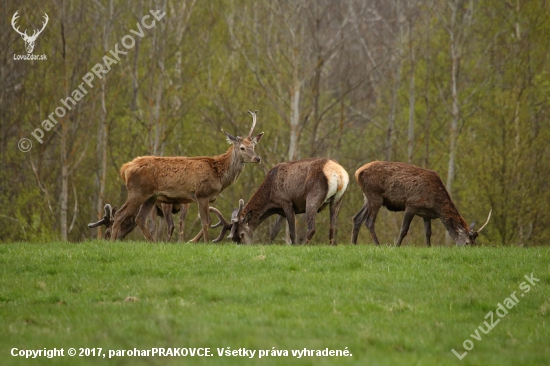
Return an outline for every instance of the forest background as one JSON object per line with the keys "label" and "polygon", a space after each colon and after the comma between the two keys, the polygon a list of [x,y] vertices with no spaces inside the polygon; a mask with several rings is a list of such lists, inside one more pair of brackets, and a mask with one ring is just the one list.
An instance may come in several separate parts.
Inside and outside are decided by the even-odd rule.
{"label": "forest background", "polygon": [[[358,0],[170,1],[166,0],[22,1],[2,0],[0,8],[0,242],[65,240],[74,242],[101,236],[101,231],[87,229],[87,224],[101,218],[105,203],[120,206],[126,201],[126,190],[117,172],[121,164],[143,155],[176,156],[218,155],[229,148],[220,129],[236,135],[246,134],[252,121],[246,110],[258,110],[257,132],[266,132],[255,151],[263,158],[260,165],[248,165],[236,183],[222,193],[214,205],[228,215],[241,197],[247,201],[271,167],[280,162],[309,157],[332,157],[347,169],[351,179],[338,220],[338,243],[350,243],[351,217],[360,209],[364,198],[352,176],[358,167],[373,160],[403,161],[439,172],[465,220],[477,222],[478,228],[493,208],[492,220],[478,240],[481,244],[532,246],[550,244],[550,122],[550,84],[549,75],[550,3],[542,0]],[[102,79],[96,78],[86,94],[39,143],[30,135],[82,82],[82,78],[117,45],[126,52]],[[41,28],[45,12],[50,20],[36,41],[34,54],[46,54],[47,61],[14,60],[14,55],[25,54],[24,42],[10,24],[17,10],[19,30]],[[151,9],[167,14],[141,36],[130,51],[122,48],[120,42]],[[380,241],[391,244],[396,241],[403,216],[382,210],[376,223]],[[317,215],[318,228],[314,243],[328,242],[328,211]],[[404,244],[424,245],[422,220],[416,219]],[[191,206],[185,237],[198,233],[196,205]],[[434,226],[433,244],[445,245],[444,227],[439,223]],[[257,231],[258,242],[266,242],[272,218]],[[17,148],[20,138],[29,138],[34,146],[26,153]],[[361,229],[360,243],[372,243],[366,228]],[[137,228],[130,237],[143,239]],[[303,218],[297,220],[303,236]]]}

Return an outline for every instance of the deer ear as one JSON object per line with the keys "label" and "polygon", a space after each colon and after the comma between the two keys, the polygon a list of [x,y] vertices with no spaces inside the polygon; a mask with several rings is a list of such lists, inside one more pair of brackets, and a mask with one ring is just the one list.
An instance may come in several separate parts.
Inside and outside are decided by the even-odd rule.
{"label": "deer ear", "polygon": [[258,143],[261,139],[264,133],[265,132],[261,132],[261,133],[251,138],[251,141],[254,145]]}
{"label": "deer ear", "polygon": [[225,134],[227,142],[230,144],[236,145],[240,143],[239,139],[226,132],[222,130],[222,132]]}

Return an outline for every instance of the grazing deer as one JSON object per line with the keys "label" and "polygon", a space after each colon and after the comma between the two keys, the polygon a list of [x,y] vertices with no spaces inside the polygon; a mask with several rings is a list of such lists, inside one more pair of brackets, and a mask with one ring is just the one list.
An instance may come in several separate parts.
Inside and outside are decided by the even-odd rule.
{"label": "grazing deer", "polygon": [[220,192],[235,182],[244,169],[246,163],[259,163],[261,159],[254,151],[255,146],[263,136],[263,132],[256,136],[252,136],[256,121],[256,112],[249,111],[253,118],[252,126],[247,137],[235,137],[222,130],[231,146],[224,154],[212,157],[203,156],[199,157],[167,157],[149,156],[139,157],[123,165],[120,170],[120,174],[128,189],[128,199],[116,214],[112,230],[111,240],[120,239],[121,224],[130,216],[139,210],[135,220],[147,240],[152,241],[153,239],[146,225],[146,218],[156,202],[175,204],[185,204],[194,202],[198,204],[202,226],[202,230],[192,241],[197,242],[204,234],[204,240],[208,243],[208,229],[210,225],[209,208],[209,203],[215,201]]}
{"label": "grazing deer", "polygon": [[[180,213],[179,222],[179,241],[183,241],[184,237],[185,219],[189,208],[189,204],[176,205],[166,204],[161,204],[157,202],[155,206],[156,215],[164,218],[167,225],[167,242],[170,242],[175,226],[172,218],[172,214]],[[100,226],[105,226],[106,228],[104,238],[109,240],[111,236],[112,227],[117,209],[117,206],[111,207],[110,203],[104,206],[105,213],[102,219],[97,222],[88,224],[88,228],[94,228]],[[130,233],[137,225],[135,221],[138,212],[136,212],[132,215],[129,215],[126,220],[122,224],[120,238],[122,239]]]}
{"label": "grazing deer", "polygon": [[477,231],[473,231],[459,213],[437,172],[398,162],[373,161],[359,168],[355,173],[355,177],[364,194],[364,204],[360,211],[353,217],[352,243],[356,244],[360,227],[363,222],[369,230],[375,243],[380,245],[375,232],[375,220],[382,205],[391,211],[406,211],[397,245],[400,246],[403,239],[406,235],[413,217],[417,215],[423,218],[427,245],[430,246],[431,228],[431,220],[440,219],[448,232],[457,245],[471,244],[475,245],[476,238],[489,221],[492,209],[485,224]]}
{"label": "grazing deer", "polygon": [[12,16],[12,21],[11,23],[13,28],[17,33],[21,35],[25,43],[25,47],[28,54],[32,53],[34,48],[37,37],[40,35],[45,28],[47,24],[49,19],[47,14],[45,13],[44,17],[45,21],[43,24],[42,29],[38,31],[34,30],[31,36],[27,35],[27,29],[23,32],[19,31],[19,26],[16,27],[16,21],[18,17],[18,11]]}
{"label": "grazing deer", "polygon": [[[104,209],[105,213],[102,219],[94,223],[88,224],[88,228],[95,228],[101,226],[105,226],[105,231],[104,238],[107,239],[111,238],[112,227],[114,222],[114,217],[117,211],[117,206],[112,207],[110,204],[105,204]],[[123,238],[127,235],[134,229],[136,225],[135,220],[135,215],[129,215],[124,221],[121,225],[119,237]]]}
{"label": "grazing deer", "polygon": [[349,177],[345,169],[333,160],[318,158],[311,158],[290,162],[280,163],[270,170],[263,182],[246,205],[242,199],[239,202],[239,209],[234,211],[229,224],[218,210],[210,208],[219,217],[220,222],[213,227],[222,226],[222,230],[215,242],[221,240],[227,230],[231,230],[229,238],[238,243],[249,244],[253,242],[253,232],[265,219],[274,214],[285,216],[288,222],[291,240],[296,245],[295,214],[306,213],[308,229],[306,235],[306,244],[311,240],[316,230],[315,225],[315,215],[329,205],[330,209],[330,220],[329,239],[330,245],[334,244],[335,226],[338,213],[349,181]]}

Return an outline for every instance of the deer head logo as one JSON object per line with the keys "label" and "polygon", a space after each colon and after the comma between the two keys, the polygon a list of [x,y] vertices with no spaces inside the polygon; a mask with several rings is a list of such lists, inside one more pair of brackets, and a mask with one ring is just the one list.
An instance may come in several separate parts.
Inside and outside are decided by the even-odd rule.
{"label": "deer head logo", "polygon": [[23,32],[19,31],[19,27],[16,27],[16,20],[18,17],[18,11],[13,15],[11,24],[15,31],[20,34],[23,39],[25,43],[25,47],[28,54],[32,53],[34,48],[35,42],[39,34],[43,31],[47,24],[49,19],[46,13],[44,14],[45,21],[40,31],[35,30],[31,36],[27,35],[27,29]]}

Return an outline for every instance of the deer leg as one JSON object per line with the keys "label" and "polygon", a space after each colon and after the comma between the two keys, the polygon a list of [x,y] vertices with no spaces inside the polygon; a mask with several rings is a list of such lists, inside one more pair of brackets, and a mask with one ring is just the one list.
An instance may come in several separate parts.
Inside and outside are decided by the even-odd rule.
{"label": "deer leg", "polygon": [[[137,214],[138,210],[139,212],[141,204],[147,199],[140,196],[130,196],[126,202],[116,213],[114,222],[112,227],[111,234],[111,242],[122,238],[135,227],[135,219],[133,225],[130,225],[128,221],[131,217]],[[127,228],[128,232],[125,232]]]}
{"label": "deer leg", "polygon": [[427,218],[424,218],[424,223],[425,231],[427,246],[430,247],[431,245],[431,233],[432,235],[431,228],[431,219]]}
{"label": "deer leg", "polygon": [[354,216],[352,220],[353,222],[352,239],[351,240],[352,244],[357,244],[358,235],[360,230],[361,225],[367,220],[368,216],[368,202],[366,197],[364,197],[364,203],[362,207],[358,213]]}
{"label": "deer leg", "polygon": [[278,234],[279,233],[283,223],[284,223],[284,217],[279,215],[278,214],[274,225],[271,231],[270,232],[270,243],[272,243],[275,239]]}
{"label": "deer leg", "polygon": [[288,223],[290,237],[292,244],[296,245],[297,244],[296,239],[296,230],[295,213],[293,209],[292,204],[289,204],[288,206],[284,208],[285,215]]}
{"label": "deer leg", "polygon": [[[155,209],[151,211],[149,216],[151,220],[151,229],[153,241],[157,242],[157,215],[156,206]],[[136,218],[137,220],[137,215]]]}
{"label": "deer leg", "polygon": [[182,204],[180,209],[179,224],[179,236],[178,241],[183,242],[184,240],[185,220],[189,208],[189,204],[188,203],[186,204]]}
{"label": "deer leg", "polygon": [[330,218],[329,239],[329,244],[332,245],[336,245],[335,240],[336,228],[336,224],[339,211],[341,205],[343,200],[342,201],[343,195],[338,202],[334,202],[332,197],[330,204]]}
{"label": "deer leg", "polygon": [[147,217],[149,216],[151,209],[155,206],[156,198],[155,196],[151,196],[150,198],[145,201],[142,205],[136,218],[136,222],[137,224],[148,241],[154,241],[154,240],[147,226]]}
{"label": "deer leg", "polygon": [[[208,234],[208,230],[211,224],[211,221],[209,211],[209,197],[206,198],[198,199],[199,213],[202,225],[202,234],[205,244],[209,242]],[[198,235],[196,237],[200,238]]]}
{"label": "deer leg", "polygon": [[[325,193],[321,194],[323,195],[319,197],[319,193],[311,193],[306,198],[306,217],[308,229],[306,235],[305,243],[308,244],[312,238],[316,231],[316,227],[315,222],[316,215],[320,208],[322,207],[325,200]],[[312,192],[319,192],[317,189]]]}
{"label": "deer leg", "polygon": [[411,222],[415,215],[415,213],[405,209],[405,213],[399,238],[397,242],[396,246],[400,246],[403,239],[406,235],[408,232],[410,225]]}
{"label": "deer leg", "polygon": [[161,206],[163,213],[164,219],[166,223],[167,227],[167,242],[170,242],[175,226],[173,221],[172,212],[172,205],[170,204],[166,204],[162,203]]}
{"label": "deer leg", "polygon": [[376,245],[379,245],[379,242],[377,236],[375,232],[375,222],[376,218],[381,206],[381,203],[374,202],[370,202],[366,213],[366,217],[365,226],[369,229],[371,236],[373,239]]}

